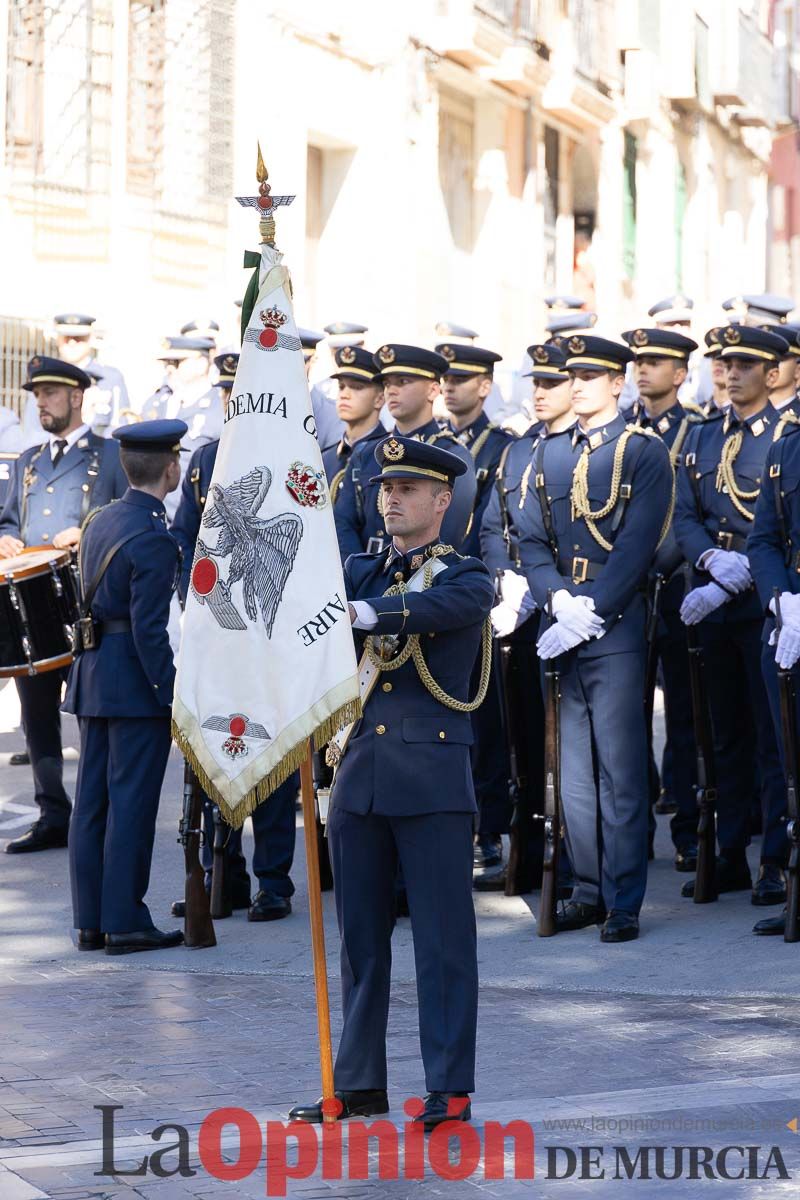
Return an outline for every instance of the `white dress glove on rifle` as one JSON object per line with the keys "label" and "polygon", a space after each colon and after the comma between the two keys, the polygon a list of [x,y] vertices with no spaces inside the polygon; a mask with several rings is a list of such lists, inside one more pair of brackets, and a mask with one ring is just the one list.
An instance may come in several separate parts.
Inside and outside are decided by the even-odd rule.
{"label": "white dress glove on rifle", "polygon": [[[786,622],[800,624],[800,594],[794,594],[790,592],[782,592],[779,596],[779,600],[782,623]],[[769,610],[775,615],[777,615],[774,597],[769,604]],[[771,640],[771,644],[774,644],[774,640]]]}
{"label": "white dress glove on rifle", "polygon": [[587,639],[567,629],[560,620],[553,623],[542,635],[537,644],[537,653],[541,659],[547,659],[555,657],[567,652],[583,642]]}
{"label": "white dress glove on rifle", "polygon": [[490,617],[495,634],[499,637],[509,636],[537,609],[525,577],[511,570],[504,570],[500,583],[501,599],[491,612]]}
{"label": "white dress glove on rifle", "polygon": [[703,567],[713,578],[725,588],[736,594],[746,591],[752,585],[752,578],[749,568],[749,562],[746,556],[737,552],[720,549],[716,549],[703,556]]}
{"label": "white dress glove on rifle", "polygon": [[800,622],[793,620],[789,622],[784,622],[777,641],[776,662],[779,668],[786,669],[792,668],[800,656]]}
{"label": "white dress glove on rifle", "polygon": [[730,597],[723,589],[716,584],[712,583],[692,590],[685,598],[680,609],[680,618],[685,625],[695,625],[702,621],[711,613],[728,601]]}
{"label": "white dress glove on rifle", "polygon": [[601,635],[604,631],[604,622],[594,611],[594,600],[587,596],[573,596],[565,588],[554,594],[552,603],[553,613],[558,625],[568,633],[576,636],[579,642]]}

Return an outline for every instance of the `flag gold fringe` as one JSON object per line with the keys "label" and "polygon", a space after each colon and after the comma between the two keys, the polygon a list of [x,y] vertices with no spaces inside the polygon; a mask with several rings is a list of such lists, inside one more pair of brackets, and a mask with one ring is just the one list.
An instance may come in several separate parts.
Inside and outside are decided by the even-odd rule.
{"label": "flag gold fringe", "polygon": [[[227,800],[218,790],[199,761],[186,735],[173,720],[172,725],[172,737],[197,776],[203,789],[212,801],[218,805],[225,820],[237,829],[242,826],[246,818],[298,769],[306,757],[308,738],[304,738],[284,756],[279,763],[239,800],[235,807],[231,808]],[[362,714],[361,699],[355,699],[345,703],[318,725],[311,735],[317,749],[328,742],[340,728],[359,719]]]}

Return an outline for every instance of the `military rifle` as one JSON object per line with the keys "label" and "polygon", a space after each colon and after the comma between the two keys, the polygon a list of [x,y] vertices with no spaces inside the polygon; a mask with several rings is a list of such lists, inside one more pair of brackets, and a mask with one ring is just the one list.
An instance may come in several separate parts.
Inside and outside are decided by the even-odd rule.
{"label": "military rifle", "polygon": [[[557,933],[558,867],[562,819],[561,804],[560,763],[561,742],[560,733],[560,673],[557,656],[547,660],[544,677],[545,750],[544,855],[539,917],[537,925],[537,934],[541,937],[549,937]],[[547,611],[551,624],[553,620],[552,592],[548,592]]]}
{"label": "military rifle", "polygon": [[505,881],[505,892],[507,896],[519,894],[526,871],[526,853],[530,838],[532,814],[524,808],[527,795],[526,779],[520,774],[515,731],[512,726],[512,699],[511,680],[513,647],[506,639],[496,644],[499,666],[502,718],[509,763],[509,796],[512,806],[512,815],[509,829],[510,839],[509,855]]}
{"label": "military rifle", "polygon": [[[800,813],[798,803],[798,781],[800,777],[796,724],[797,714],[794,674],[792,670],[778,667],[777,674],[780,706],[781,728],[786,785],[788,822],[786,828],[790,849],[787,877],[787,900],[784,935],[785,942],[800,942],[799,882],[798,873],[800,850]],[[779,633],[782,626],[779,588],[774,589],[776,628]]]}
{"label": "military rifle", "polygon": [[716,776],[711,718],[705,678],[705,664],[696,626],[689,624],[686,628],[687,637],[696,760],[696,794],[698,809],[698,844],[697,867],[693,897],[695,904],[708,903],[718,900],[716,881],[716,813],[717,799]]}
{"label": "military rifle", "polygon": [[190,764],[185,761],[182,815],[180,820],[178,841],[183,844],[186,872],[185,893],[184,941],[187,948],[209,948],[217,945],[204,879],[204,873],[200,860],[200,849],[202,838],[202,793],[196,776]]}
{"label": "military rifle", "polygon": [[228,876],[228,864],[227,841],[231,827],[224,821],[218,805],[212,803],[212,817],[214,829],[212,875],[210,898],[210,913],[213,920],[231,917],[233,911]]}
{"label": "military rifle", "polygon": [[657,634],[661,595],[665,577],[660,573],[656,573],[654,581],[650,601],[650,605],[646,630],[646,637],[647,655],[646,659],[644,700],[646,723],[649,742],[652,747],[652,725],[658,660],[657,647]]}

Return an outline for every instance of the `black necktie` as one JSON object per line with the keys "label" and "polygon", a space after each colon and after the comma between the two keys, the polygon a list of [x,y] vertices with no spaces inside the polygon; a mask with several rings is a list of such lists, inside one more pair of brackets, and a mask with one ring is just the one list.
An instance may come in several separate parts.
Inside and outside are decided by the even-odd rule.
{"label": "black necktie", "polygon": [[63,457],[68,444],[66,439],[56,439],[54,444],[56,448],[56,451],[52,459],[53,466],[57,466]]}

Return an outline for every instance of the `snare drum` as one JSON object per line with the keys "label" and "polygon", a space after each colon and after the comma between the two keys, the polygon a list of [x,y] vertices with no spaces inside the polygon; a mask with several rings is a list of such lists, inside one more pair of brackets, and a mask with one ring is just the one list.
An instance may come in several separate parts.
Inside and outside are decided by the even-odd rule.
{"label": "snare drum", "polygon": [[73,658],[73,625],[78,616],[76,568],[70,551],[47,548],[27,552],[0,561],[0,677],[33,675],[69,666]]}

